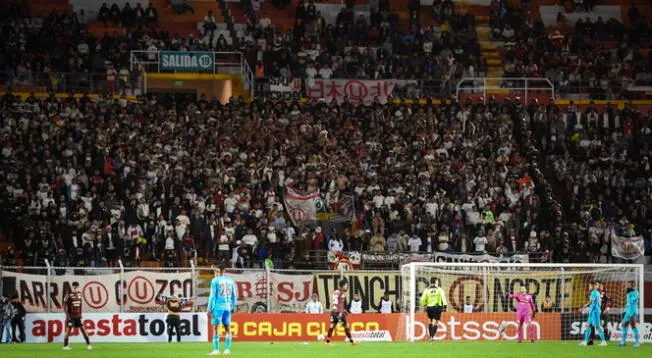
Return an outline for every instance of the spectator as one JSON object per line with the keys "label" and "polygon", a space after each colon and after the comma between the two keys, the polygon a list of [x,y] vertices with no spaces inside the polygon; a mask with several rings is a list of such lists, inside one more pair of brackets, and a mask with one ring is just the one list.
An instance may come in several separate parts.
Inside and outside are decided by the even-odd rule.
{"label": "spectator", "polygon": [[213,37],[214,33],[217,28],[216,21],[212,11],[208,11],[208,12],[204,18],[203,28],[204,30],[204,35],[207,36]]}
{"label": "spectator", "polygon": [[322,304],[321,303],[318,299],[318,295],[317,293],[313,293],[310,301],[306,304],[305,313],[314,314],[322,314],[324,313]]}
{"label": "spectator", "polygon": [[15,315],[12,321],[12,325],[13,329],[12,334],[14,344],[15,343],[25,343],[25,325],[26,311],[23,305],[20,301],[17,293],[14,293],[10,301],[14,308]]}
{"label": "spectator", "polygon": [[378,305],[378,311],[379,313],[388,314],[395,312],[394,305],[394,304],[390,298],[388,292],[385,292]]}
{"label": "spectator", "polygon": [[475,309],[474,305],[472,304],[470,300],[470,296],[466,296],[465,299],[465,301],[463,307],[463,313],[473,313]]}

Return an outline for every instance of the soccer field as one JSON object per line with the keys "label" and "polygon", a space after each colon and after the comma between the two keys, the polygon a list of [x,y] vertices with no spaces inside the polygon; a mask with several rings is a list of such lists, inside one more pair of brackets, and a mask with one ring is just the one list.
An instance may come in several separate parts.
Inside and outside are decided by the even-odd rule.
{"label": "soccer field", "polygon": [[[644,344],[640,348],[626,347],[617,347],[614,341],[607,347],[579,347],[575,341],[564,342],[515,343],[511,342],[490,343],[486,342],[449,342],[430,344],[425,342],[413,343],[365,343],[355,346],[342,342],[335,343],[333,347],[326,347],[320,342],[300,343],[233,343],[231,356],[236,357],[258,357],[267,358],[278,357],[289,358],[346,357],[425,357],[433,355],[440,357],[483,357],[517,358],[530,357],[554,357],[558,358],[575,357],[652,357],[652,344]],[[116,357],[160,358],[205,357],[213,349],[210,343],[134,343],[130,344],[106,343],[93,345],[93,351],[87,351],[85,344],[71,344],[72,351],[62,351],[62,344],[52,344],[0,345],[0,356],[10,358],[30,358],[43,357],[48,358],[71,357]]]}

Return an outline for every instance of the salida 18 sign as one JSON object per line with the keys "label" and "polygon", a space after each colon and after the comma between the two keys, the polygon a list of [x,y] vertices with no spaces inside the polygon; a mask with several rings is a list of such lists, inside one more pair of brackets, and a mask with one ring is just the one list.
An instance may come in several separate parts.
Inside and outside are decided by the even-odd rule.
{"label": "salida 18 sign", "polygon": [[181,71],[183,72],[214,71],[214,54],[211,52],[160,52],[159,63],[160,70],[167,71]]}

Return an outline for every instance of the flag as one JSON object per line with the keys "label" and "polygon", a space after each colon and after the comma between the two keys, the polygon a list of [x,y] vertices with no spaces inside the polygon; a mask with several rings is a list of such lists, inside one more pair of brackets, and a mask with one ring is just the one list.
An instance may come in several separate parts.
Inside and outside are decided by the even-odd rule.
{"label": "flag", "polygon": [[286,189],[286,194],[284,198],[285,208],[287,211],[293,224],[298,227],[309,223],[316,222],[317,217],[316,216],[317,211],[316,208],[316,199],[320,197],[320,193],[318,189],[310,193],[304,194],[288,186]]}
{"label": "flag", "polygon": [[632,237],[623,237],[615,235],[611,235],[612,245],[612,256],[630,260],[638,259],[643,255],[645,250],[644,245],[644,240],[642,236]]}

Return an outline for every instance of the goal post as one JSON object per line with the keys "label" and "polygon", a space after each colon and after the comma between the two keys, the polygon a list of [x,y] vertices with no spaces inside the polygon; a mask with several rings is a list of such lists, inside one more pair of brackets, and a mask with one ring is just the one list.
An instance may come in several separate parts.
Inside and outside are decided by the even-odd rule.
{"label": "goal post", "polygon": [[[642,341],[649,340],[652,333],[652,323],[644,323],[644,266],[640,264],[559,264],[414,262],[401,266],[402,284],[402,308],[406,315],[405,331],[408,340],[412,342],[425,339],[427,335],[428,320],[420,303],[421,295],[432,277],[438,277],[448,300],[447,311],[442,315],[435,340],[516,340],[518,334],[515,313],[515,301],[508,298],[509,293],[517,293],[524,285],[533,298],[537,314],[532,323],[536,340],[583,340],[586,325],[587,312],[580,312],[581,307],[588,301],[588,283],[597,280],[601,282],[609,298],[609,309],[602,317],[607,339],[620,340],[622,330],[620,325],[626,304],[626,289],[628,282],[633,282],[640,295],[638,325]],[[504,321],[506,329],[504,335],[499,334],[498,328]],[[522,337],[529,339],[528,331]]]}

